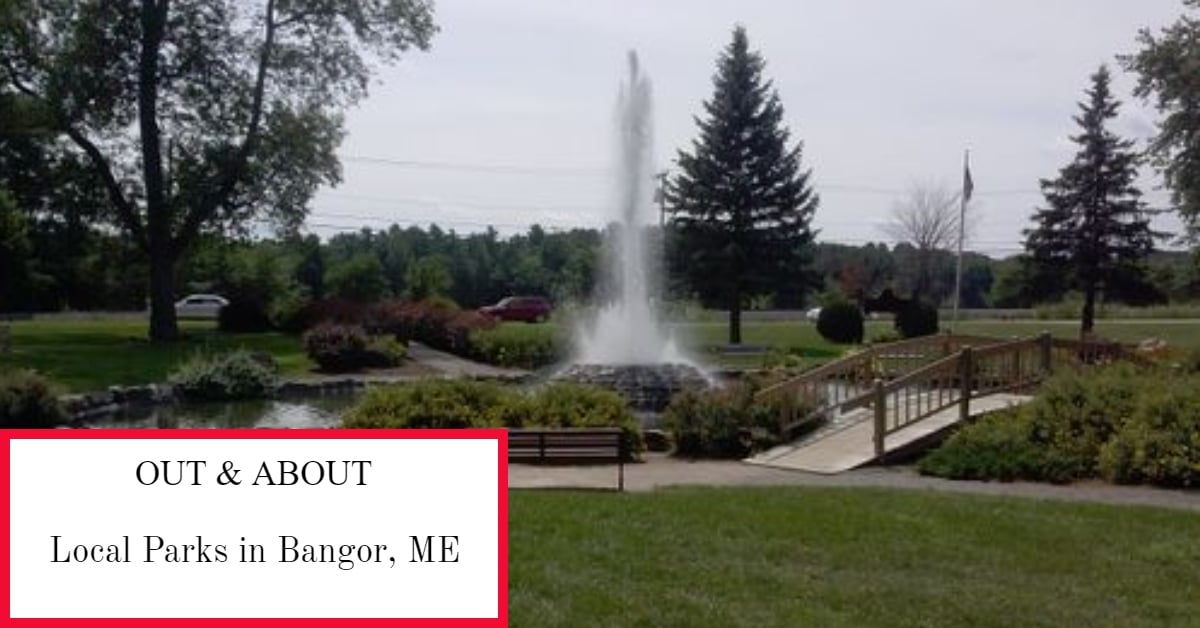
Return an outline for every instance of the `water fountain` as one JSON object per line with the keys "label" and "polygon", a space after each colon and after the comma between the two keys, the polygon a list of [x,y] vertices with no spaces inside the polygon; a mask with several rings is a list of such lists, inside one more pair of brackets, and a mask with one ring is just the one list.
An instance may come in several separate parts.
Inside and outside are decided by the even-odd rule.
{"label": "water fountain", "polygon": [[656,286],[653,259],[647,240],[647,228],[658,216],[653,203],[652,103],[650,82],[640,69],[636,53],[629,52],[629,76],[620,88],[616,115],[617,136],[615,224],[608,231],[605,279],[612,288],[612,297],[601,304],[594,317],[582,323],[577,333],[579,352],[574,362],[559,374],[559,378],[605,386],[622,394],[636,411],[660,412],[674,393],[686,387],[707,385],[705,374],[681,353],[656,313]]}

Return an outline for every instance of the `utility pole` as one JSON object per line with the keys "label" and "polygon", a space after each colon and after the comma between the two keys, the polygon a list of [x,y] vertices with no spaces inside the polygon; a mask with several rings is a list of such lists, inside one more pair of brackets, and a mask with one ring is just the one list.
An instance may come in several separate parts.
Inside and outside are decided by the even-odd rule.
{"label": "utility pole", "polygon": [[654,199],[658,202],[660,211],[660,227],[665,227],[666,200],[665,196],[666,178],[669,172],[665,170],[654,175],[658,181],[658,185]]}
{"label": "utility pole", "polygon": [[954,294],[953,315],[951,326],[951,334],[955,331],[958,322],[961,297],[961,289],[963,257],[963,244],[965,236],[965,215],[974,187],[969,167],[969,150],[965,150],[964,155],[964,165],[962,190],[960,196],[960,211],[957,250],[956,273]]}

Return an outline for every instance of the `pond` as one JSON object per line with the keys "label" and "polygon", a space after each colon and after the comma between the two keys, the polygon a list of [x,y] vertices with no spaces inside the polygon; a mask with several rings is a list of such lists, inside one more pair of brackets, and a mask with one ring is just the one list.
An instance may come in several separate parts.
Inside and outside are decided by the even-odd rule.
{"label": "pond", "polygon": [[84,421],[81,426],[103,429],[139,429],[148,428],[171,429],[287,428],[330,428],[339,426],[341,416],[358,399],[354,391],[339,394],[281,399],[212,403],[201,403],[127,407],[113,414]]}

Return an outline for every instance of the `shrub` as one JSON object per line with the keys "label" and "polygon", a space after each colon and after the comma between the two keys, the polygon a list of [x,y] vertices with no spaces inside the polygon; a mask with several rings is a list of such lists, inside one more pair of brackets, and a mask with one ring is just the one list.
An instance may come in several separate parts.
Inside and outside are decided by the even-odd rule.
{"label": "shrub", "polygon": [[793,396],[785,396],[773,402],[756,402],[754,396],[758,388],[753,381],[702,391],[686,390],[676,395],[663,413],[663,423],[675,439],[675,455],[710,458],[745,458],[754,452],[774,446],[782,440],[784,426],[796,420],[809,416],[816,407],[816,401]]}
{"label": "shrub", "polygon": [[322,324],[304,333],[303,340],[306,353],[323,371],[336,372],[356,370],[364,366],[363,362],[369,340],[368,336],[362,326],[352,325]]}
{"label": "shrub", "polygon": [[901,308],[896,314],[894,324],[896,329],[902,337],[907,338],[929,335],[937,333],[939,329],[938,310],[934,305],[920,299],[916,299]]}
{"label": "shrub", "polygon": [[472,330],[492,328],[496,323],[489,318],[474,311],[462,311],[452,300],[442,297],[432,297],[418,302],[395,300],[388,301],[373,307],[369,317],[372,329],[391,334],[404,341],[415,340],[434,348],[462,355],[470,354],[470,334]]}
{"label": "shrub", "polygon": [[560,362],[567,357],[570,350],[570,342],[561,330],[549,326],[535,325],[501,325],[487,329],[476,329],[470,333],[471,357],[497,366],[536,369]]}
{"label": "shrub", "polygon": [[343,418],[343,428],[449,428],[496,427],[501,424],[494,416],[506,414],[505,407],[516,402],[515,393],[492,383],[457,380],[428,379],[415,383],[384,386],[369,389],[364,396]]}
{"label": "shrub", "polygon": [[1085,373],[1068,371],[1051,378],[1042,386],[1034,400],[1022,410],[1028,417],[1030,428],[1030,439],[1035,443],[1044,445],[1075,461],[1080,476],[1094,475],[1101,446],[1129,419],[1138,403],[1138,397],[1157,385],[1155,379],[1140,375],[1132,367],[1115,366]]}
{"label": "shrub", "polygon": [[1200,484],[1200,392],[1194,385],[1189,387],[1158,388],[1142,399],[1133,415],[1099,451],[1099,473],[1108,480],[1119,483],[1148,483],[1167,486],[1195,487]]}
{"label": "shrub", "polygon": [[305,300],[297,310],[280,309],[278,322],[280,329],[294,333],[300,333],[324,323],[348,325],[363,325],[368,319],[368,306],[338,297],[331,298]]}
{"label": "shrub", "polygon": [[21,370],[0,370],[0,428],[50,428],[65,421],[67,417],[64,409],[60,403],[53,385],[48,379],[31,371]]}
{"label": "shrub", "polygon": [[304,342],[306,353],[325,372],[343,372],[359,370],[365,368],[383,368],[398,365],[406,356],[406,347],[393,338],[381,337],[371,338],[361,326],[353,325],[321,324],[305,333]]}
{"label": "shrub", "polygon": [[217,401],[267,398],[273,394],[277,383],[277,376],[273,369],[251,353],[243,350],[214,355],[196,355],[171,374],[169,381],[174,387],[177,394],[189,401]]}
{"label": "shrub", "polygon": [[857,305],[846,301],[839,301],[822,308],[816,324],[817,330],[825,339],[838,344],[858,344],[862,342],[864,335],[864,320],[862,312]]}
{"label": "shrub", "polygon": [[1067,482],[1077,475],[1078,468],[1075,459],[1065,455],[1046,445],[1034,442],[1030,437],[1032,427],[1026,415],[1019,411],[1006,411],[992,414],[964,427],[952,436],[939,448],[918,462],[919,473],[954,479],[977,480],[1027,480],[1057,482]]}
{"label": "shrub", "polygon": [[556,383],[526,394],[494,383],[465,380],[428,379],[417,382],[372,388],[342,419],[344,428],[402,428],[557,427],[621,427],[632,453],[641,452],[643,444],[637,421],[619,396],[607,390],[575,384]]}
{"label": "shrub", "polygon": [[[527,424],[550,427],[618,427],[622,429],[623,437],[628,451],[639,452],[644,448],[639,422],[629,409],[624,399],[616,392],[598,387],[566,382],[558,382],[547,385],[536,392],[528,405]],[[509,423],[508,427],[518,427]]]}
{"label": "shrub", "polygon": [[1003,413],[967,426],[919,463],[922,473],[965,479],[1024,479],[1060,482],[1099,475],[1116,482],[1149,482],[1158,484],[1190,486],[1200,480],[1200,387],[1197,378],[1138,372],[1129,366],[1115,366],[1087,372],[1064,372],[1044,383],[1036,399],[1015,411]]}
{"label": "shrub", "polygon": [[254,300],[242,300],[236,299],[220,309],[218,316],[218,327],[222,332],[237,333],[257,333],[272,330],[271,320],[262,304]]}
{"label": "shrub", "polygon": [[1200,374],[1200,348],[1195,348],[1189,352],[1181,365],[1183,372],[1190,374]]}

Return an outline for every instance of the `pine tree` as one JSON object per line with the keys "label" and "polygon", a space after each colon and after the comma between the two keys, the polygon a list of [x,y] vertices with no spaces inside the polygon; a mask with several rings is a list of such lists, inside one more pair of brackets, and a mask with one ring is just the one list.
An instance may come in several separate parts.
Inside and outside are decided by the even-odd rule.
{"label": "pine tree", "polygon": [[815,282],[810,266],[813,235],[809,225],[819,200],[809,184],[810,171],[801,170],[801,142],[789,147],[789,131],[782,125],[783,109],[777,93],[762,75],[765,62],[759,53],[750,51],[745,30],[740,26],[734,29],[732,41],[719,57],[712,99],[704,103],[706,118],[695,118],[700,132],[690,151],[679,150],[677,161],[680,172],[670,180],[666,191],[672,214],[673,240],[679,248],[671,258],[689,286],[707,304],[729,308],[729,342],[740,343],[741,310],[751,297],[774,292],[787,302],[776,305],[799,304]]}
{"label": "pine tree", "polygon": [[1113,98],[1110,89],[1110,72],[1103,65],[1092,77],[1092,87],[1086,91],[1087,101],[1079,103],[1080,113],[1073,118],[1082,130],[1070,139],[1080,147],[1072,162],[1061,169],[1056,179],[1040,181],[1047,208],[1037,210],[1034,216],[1035,227],[1026,231],[1025,247],[1035,276],[1043,278],[1062,277],[1062,287],[1081,290],[1084,297],[1081,319],[1081,335],[1086,336],[1093,331],[1097,296],[1102,291],[1117,291],[1140,277],[1140,263],[1152,250],[1156,234],[1150,229],[1148,214],[1136,184],[1137,160],[1132,141],[1121,138],[1107,129],[1107,122],[1116,116],[1120,103]]}

